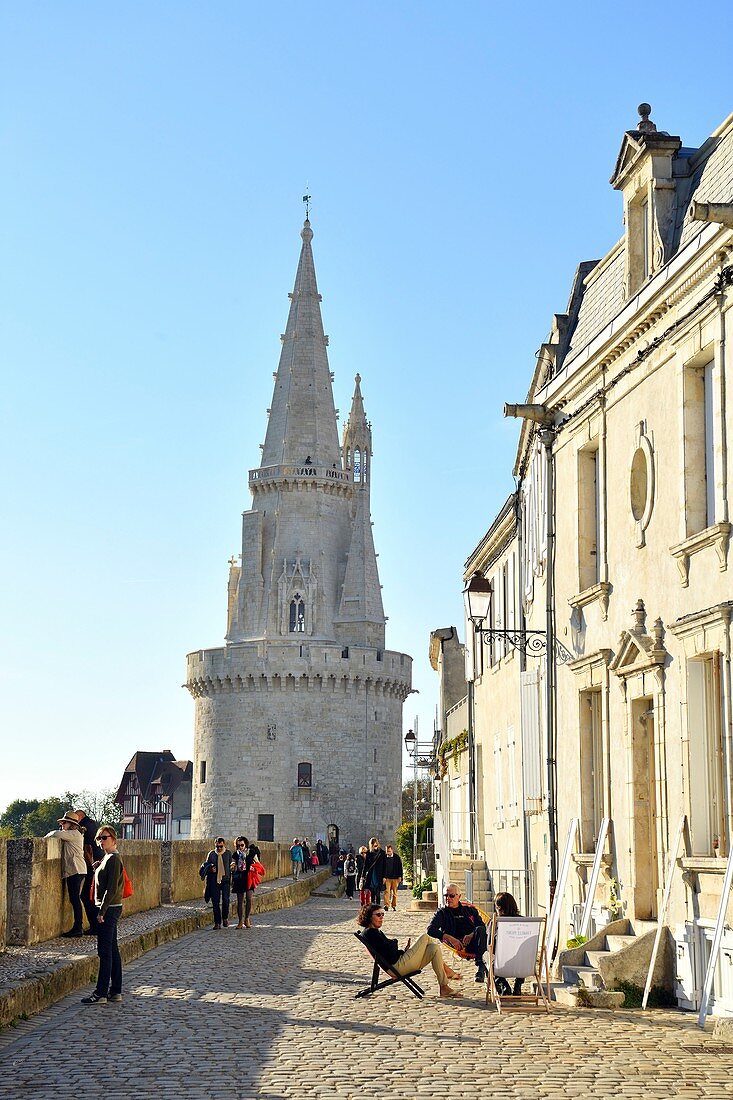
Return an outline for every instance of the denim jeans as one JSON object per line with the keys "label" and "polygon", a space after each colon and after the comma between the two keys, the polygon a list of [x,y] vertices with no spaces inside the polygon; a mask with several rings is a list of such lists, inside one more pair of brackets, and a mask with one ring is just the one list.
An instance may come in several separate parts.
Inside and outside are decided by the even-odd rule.
{"label": "denim jeans", "polygon": [[122,910],[122,906],[110,906],[104,915],[103,921],[97,923],[97,933],[99,964],[96,992],[100,997],[122,993],[122,966],[117,941],[117,929]]}

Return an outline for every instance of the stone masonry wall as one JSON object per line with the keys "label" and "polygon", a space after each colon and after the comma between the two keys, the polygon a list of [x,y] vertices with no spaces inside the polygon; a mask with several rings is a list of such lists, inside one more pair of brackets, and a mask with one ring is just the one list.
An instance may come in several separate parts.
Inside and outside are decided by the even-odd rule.
{"label": "stone masonry wall", "polygon": [[[61,877],[61,842],[54,838],[26,838],[0,841],[0,949],[5,943],[30,945],[57,937],[72,925],[72,912]],[[214,843],[208,838],[200,841],[120,841],[119,848],[127,871],[133,883],[133,895],[123,903],[127,915],[202,896],[203,886],[197,870]],[[288,847],[275,844],[260,844],[268,881],[286,875],[291,871]],[[233,837],[228,839],[229,848],[233,847]]]}

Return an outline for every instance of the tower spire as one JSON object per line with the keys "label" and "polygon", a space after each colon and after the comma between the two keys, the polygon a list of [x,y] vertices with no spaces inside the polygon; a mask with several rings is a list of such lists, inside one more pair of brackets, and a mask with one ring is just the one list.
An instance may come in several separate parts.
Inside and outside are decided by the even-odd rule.
{"label": "tower spire", "polygon": [[301,231],[302,244],[285,333],[281,338],[282,347],[263,449],[262,467],[306,464],[325,468],[342,468],[330,372],[326,348],[328,341],[324,333],[312,249],[313,230],[307,217]]}

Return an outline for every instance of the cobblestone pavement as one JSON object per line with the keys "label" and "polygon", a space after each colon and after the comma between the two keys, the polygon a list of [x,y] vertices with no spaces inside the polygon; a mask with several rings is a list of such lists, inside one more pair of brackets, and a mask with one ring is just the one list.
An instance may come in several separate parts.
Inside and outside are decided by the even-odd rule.
{"label": "cobblestone pavement", "polygon": [[[203,930],[148,953],[126,969],[124,1001],[121,1005],[81,1006],[78,993],[0,1035],[0,1098],[34,1097],[46,1100],[83,1096],[145,1100],[314,1097],[337,1100],[373,1095],[399,1099],[471,1100],[492,1095],[515,1098],[612,1097],[661,1098],[733,1097],[733,1050],[696,1029],[694,1016],[670,1012],[556,1010],[550,1015],[521,1012],[499,1017],[484,1005],[483,990],[472,982],[473,968],[465,963],[464,999],[440,1002],[431,970],[424,974],[427,997],[422,1003],[399,988],[355,1001],[354,994],[367,983],[371,962],[353,936],[356,903],[316,896],[297,908],[260,915],[252,930]],[[389,913],[385,932],[414,937],[425,928],[425,914]]]}

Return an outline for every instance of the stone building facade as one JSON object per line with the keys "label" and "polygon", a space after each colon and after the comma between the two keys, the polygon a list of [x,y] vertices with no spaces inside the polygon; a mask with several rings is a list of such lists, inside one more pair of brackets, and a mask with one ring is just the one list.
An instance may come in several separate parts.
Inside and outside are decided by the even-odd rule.
{"label": "stone building facade", "polygon": [[193,652],[187,657],[187,685],[196,705],[192,836],[239,833],[280,842],[296,836],[323,837],[337,829],[340,843],[359,843],[374,834],[390,838],[400,823],[402,705],[411,688],[411,657],[385,648],[385,621],[371,523],[372,435],[357,376],[349,417],[340,442],[311,244],[313,232],[307,219],[301,234],[302,246],[259,467],[248,473],[253,506],[243,514],[242,554],[230,564],[226,644],[222,648]]}
{"label": "stone building facade", "polygon": [[[496,640],[488,644],[467,627],[468,672],[475,704],[481,855],[489,870],[520,864],[531,878],[539,912],[549,905],[551,813],[554,804],[558,858],[573,819],[579,819],[560,928],[561,943],[577,926],[604,820],[609,821],[591,929],[614,917],[626,917],[637,934],[657,925],[670,853],[682,814],[689,828],[689,850],[676,862],[666,923],[675,942],[676,970],[671,976],[679,1005],[692,1008],[699,1000],[733,827],[733,690],[731,680],[733,589],[730,559],[733,415],[731,339],[733,331],[733,115],[698,148],[685,148],[679,138],[658,130],[642,104],[638,127],[625,133],[611,181],[623,202],[623,236],[603,259],[579,264],[565,313],[555,315],[536,362],[526,402],[536,407],[523,423],[515,466],[517,491],[466,563],[465,581],[477,571],[492,583],[491,625],[541,631],[547,627],[547,583],[552,579],[551,615],[558,646],[552,661],[555,740],[547,740],[547,657],[516,653]],[[711,1002],[717,1014],[733,1014],[733,901]],[[551,779],[557,796],[547,800]]]}

